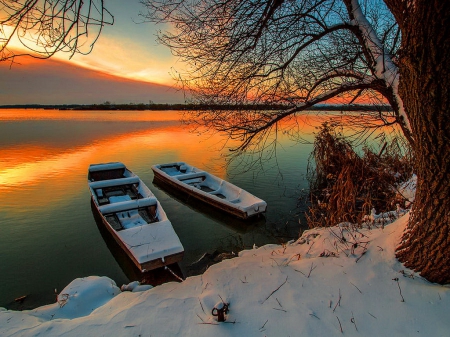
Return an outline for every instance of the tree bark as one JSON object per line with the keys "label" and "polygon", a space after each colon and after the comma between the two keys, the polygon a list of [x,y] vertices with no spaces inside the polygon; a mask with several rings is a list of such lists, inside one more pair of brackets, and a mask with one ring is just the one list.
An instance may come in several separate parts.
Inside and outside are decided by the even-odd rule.
{"label": "tree bark", "polygon": [[[419,273],[429,281],[444,284],[450,283],[450,172],[450,124],[448,116],[450,112],[449,98],[450,81],[450,2],[439,0],[417,0],[403,14],[403,19],[400,23],[402,30],[402,52],[400,62],[400,93],[411,124],[414,140],[413,145],[416,161],[417,187],[415,200],[408,225],[397,251],[397,257],[407,267]],[[397,12],[397,21],[401,14]],[[397,4],[402,1],[391,1]],[[386,0],[388,7],[390,1]]]}

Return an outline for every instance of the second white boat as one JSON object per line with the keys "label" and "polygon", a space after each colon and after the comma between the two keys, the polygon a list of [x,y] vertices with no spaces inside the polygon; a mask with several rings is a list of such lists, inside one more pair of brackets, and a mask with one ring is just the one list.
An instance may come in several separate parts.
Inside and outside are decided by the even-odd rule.
{"label": "second white boat", "polygon": [[152,168],[156,179],[161,181],[223,211],[236,216],[240,218],[245,219],[259,215],[266,212],[267,204],[265,201],[238,187],[205,171],[199,169],[184,162],[175,162],[172,163],[153,165]]}

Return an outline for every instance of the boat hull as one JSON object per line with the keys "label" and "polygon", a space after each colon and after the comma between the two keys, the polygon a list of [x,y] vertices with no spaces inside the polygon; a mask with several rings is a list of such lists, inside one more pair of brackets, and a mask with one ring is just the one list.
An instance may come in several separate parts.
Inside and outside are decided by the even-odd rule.
{"label": "boat hull", "polygon": [[218,200],[214,200],[213,198],[199,194],[194,191],[186,186],[177,183],[170,179],[168,179],[162,175],[155,173],[155,179],[167,184],[171,187],[178,189],[192,197],[196,199],[206,203],[227,213],[231,214],[239,218],[244,219],[248,219],[249,217],[247,213],[233,207],[226,205],[222,203]]}
{"label": "boat hull", "polygon": [[159,170],[158,165],[154,165],[152,169],[154,173],[154,178],[157,183],[159,182],[165,184],[170,187],[179,190],[187,195],[218,209],[229,214],[244,220],[251,218],[257,217],[266,211],[266,204],[261,200],[260,205],[254,206],[258,208],[256,212],[249,214],[249,212],[240,208],[235,205],[213,195],[205,193],[198,189],[186,184],[179,180],[165,173],[160,168]]}
{"label": "boat hull", "polygon": [[117,162],[94,164],[89,166],[88,183],[91,195],[92,209],[95,217],[111,235],[120,247],[138,269],[143,272],[155,269],[181,261],[184,255],[184,249],[171,223],[159,202],[151,191],[140,178],[128,169],[123,163]]}
{"label": "boat hull", "polygon": [[94,200],[91,196],[91,203],[94,205],[93,209],[96,213],[96,216],[100,219],[103,226],[109,232],[116,242],[129,258],[138,269],[143,272],[155,269],[176,263],[180,262],[184,256],[184,251],[176,254],[174,254],[164,257],[164,261],[160,258],[143,263],[139,263],[135,257],[128,248],[127,246],[118,235],[116,230],[113,228],[100,211]]}

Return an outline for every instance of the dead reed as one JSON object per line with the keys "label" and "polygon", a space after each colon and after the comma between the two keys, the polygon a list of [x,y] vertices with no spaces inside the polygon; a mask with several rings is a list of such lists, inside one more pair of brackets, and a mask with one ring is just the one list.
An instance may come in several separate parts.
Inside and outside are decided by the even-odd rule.
{"label": "dead reed", "polygon": [[412,156],[407,144],[399,138],[395,138],[389,143],[384,141],[380,151],[375,152],[367,146],[362,147],[361,154],[357,153],[351,143],[331,126],[325,123],[316,137],[312,155],[315,165],[309,167],[310,192],[310,205],[307,220],[309,227],[329,227],[344,222],[356,224],[361,224],[364,216],[370,214],[374,207],[377,212],[392,210],[399,204],[403,206],[405,201],[396,191],[397,186],[408,179],[412,173]]}

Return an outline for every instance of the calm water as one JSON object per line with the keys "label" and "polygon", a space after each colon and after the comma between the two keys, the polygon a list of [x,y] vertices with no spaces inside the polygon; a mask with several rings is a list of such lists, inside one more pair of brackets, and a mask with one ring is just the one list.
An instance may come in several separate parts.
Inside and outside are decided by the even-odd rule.
{"label": "calm water", "polygon": [[[93,275],[104,275],[114,279],[119,286],[137,277],[128,262],[98,227],[91,211],[87,179],[88,164],[115,161],[122,161],[147,184],[160,201],[185,248],[185,257],[179,267],[184,276],[192,273],[190,265],[207,252],[218,250],[237,250],[267,243],[281,242],[297,237],[301,227],[301,209],[297,208],[299,191],[308,186],[304,176],[312,145],[298,144],[289,140],[287,134],[279,132],[277,158],[263,163],[262,169],[241,173],[243,167],[226,169],[220,137],[208,137],[194,135],[178,122],[179,114],[175,111],[160,112],[142,111],[85,111],[18,110],[0,110],[0,227],[1,231],[0,240],[0,306],[18,309],[29,308],[53,302],[55,289],[59,292],[75,278]],[[225,217],[186,200],[181,196],[168,192],[153,184],[152,164],[183,160],[230,181],[258,196],[269,204],[265,219],[247,224]],[[14,303],[14,298],[29,295],[23,304]],[[313,127],[305,126],[307,132],[312,133]]]}

